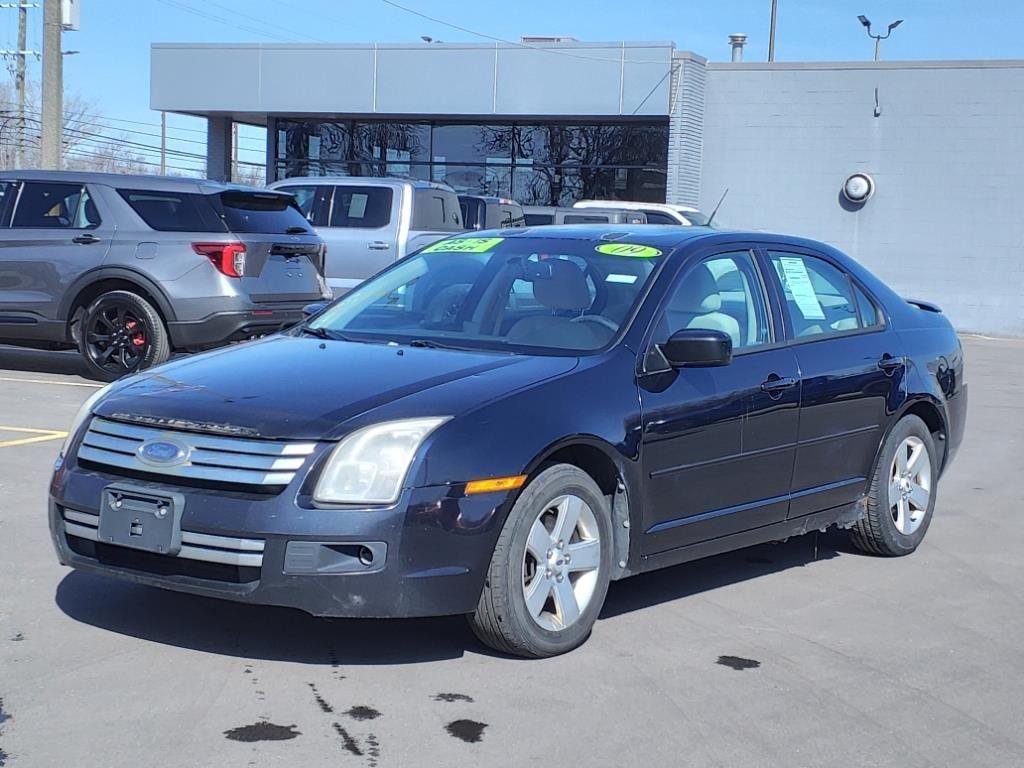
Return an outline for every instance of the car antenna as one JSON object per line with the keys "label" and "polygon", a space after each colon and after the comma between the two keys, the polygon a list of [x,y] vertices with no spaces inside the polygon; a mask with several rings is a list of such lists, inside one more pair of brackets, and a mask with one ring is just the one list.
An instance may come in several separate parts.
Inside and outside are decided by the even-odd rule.
{"label": "car antenna", "polygon": [[707,221],[705,226],[710,227],[718,211],[725,199],[729,192],[729,188],[725,188],[724,192],[719,201],[710,215]]}

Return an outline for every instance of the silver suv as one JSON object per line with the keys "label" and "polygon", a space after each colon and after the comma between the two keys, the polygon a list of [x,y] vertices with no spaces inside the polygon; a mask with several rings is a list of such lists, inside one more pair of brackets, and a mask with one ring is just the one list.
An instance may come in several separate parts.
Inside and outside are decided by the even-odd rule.
{"label": "silver suv", "polygon": [[107,381],[166,360],[173,350],[197,350],[275,331],[302,319],[302,306],[331,297],[321,273],[325,247],[291,197],[275,192],[192,179],[72,172],[0,171],[0,343],[55,349],[77,347],[92,375]]}

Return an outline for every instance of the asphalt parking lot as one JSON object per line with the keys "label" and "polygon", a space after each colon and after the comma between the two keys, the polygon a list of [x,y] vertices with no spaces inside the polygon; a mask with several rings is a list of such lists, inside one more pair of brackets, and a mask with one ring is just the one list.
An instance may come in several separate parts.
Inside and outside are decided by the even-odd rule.
{"label": "asphalt parking lot", "polygon": [[704,560],[615,584],[593,636],[583,648],[562,657],[535,662],[498,657],[478,644],[460,618],[407,621],[319,620],[295,611],[244,606],[166,592],[72,572],[56,564],[45,519],[46,486],[62,432],[92,390],[73,355],[0,348],[0,767],[303,766],[574,766],[1011,766],[1024,764],[1024,652],[1023,485],[1016,482],[1024,467],[1024,341],[967,338],[970,409],[967,436],[960,455],[941,483],[936,518],[920,551],[908,558],[888,560],[856,554],[839,533],[813,535]]}

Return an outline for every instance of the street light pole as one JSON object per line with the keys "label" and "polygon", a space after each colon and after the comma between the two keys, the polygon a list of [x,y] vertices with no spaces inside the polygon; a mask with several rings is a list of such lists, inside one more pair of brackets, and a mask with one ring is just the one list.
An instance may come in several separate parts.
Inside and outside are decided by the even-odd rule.
{"label": "street light pole", "polygon": [[863,15],[859,15],[858,19],[867,32],[868,36],[875,40],[874,51],[874,61],[880,61],[880,45],[881,41],[889,38],[895,28],[904,22],[902,19],[897,20],[888,25],[887,32],[883,35],[871,33],[872,22]]}
{"label": "street light pole", "polygon": [[768,62],[774,62],[775,58],[775,45],[777,18],[778,0],[772,0],[771,7],[768,56]]}

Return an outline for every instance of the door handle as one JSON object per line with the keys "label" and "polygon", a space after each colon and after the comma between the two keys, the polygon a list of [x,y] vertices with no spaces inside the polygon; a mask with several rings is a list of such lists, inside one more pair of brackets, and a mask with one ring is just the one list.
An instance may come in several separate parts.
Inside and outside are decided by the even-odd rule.
{"label": "door handle", "polygon": [[390,249],[390,243],[383,241],[370,241],[367,246],[369,250],[386,250]]}
{"label": "door handle", "polygon": [[796,378],[786,377],[779,377],[775,374],[771,374],[760,386],[761,390],[772,396],[780,396],[785,390],[793,388],[797,383]]}
{"label": "door handle", "polygon": [[902,357],[895,357],[888,353],[884,353],[877,363],[878,368],[884,371],[887,375],[891,375],[898,369],[905,365],[905,359]]}
{"label": "door handle", "polygon": [[78,244],[94,244],[100,242],[100,238],[98,236],[90,234],[83,234],[73,238],[71,242]]}

